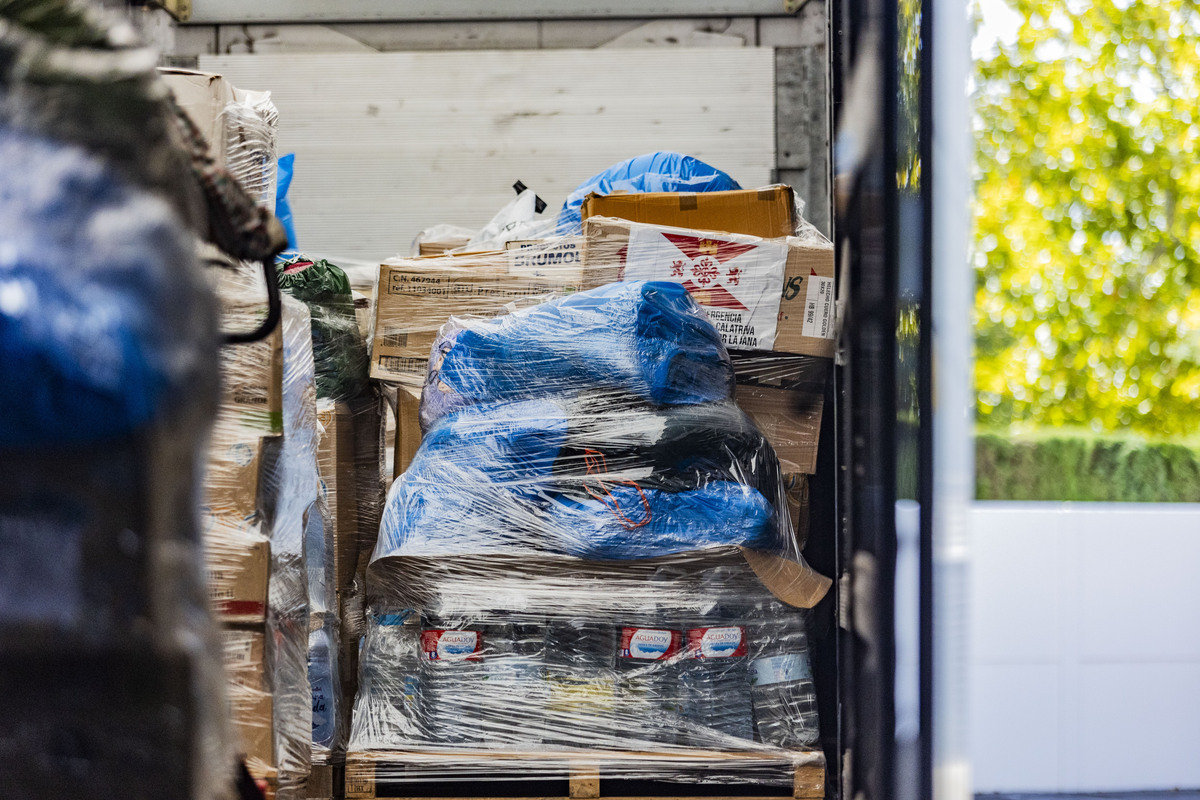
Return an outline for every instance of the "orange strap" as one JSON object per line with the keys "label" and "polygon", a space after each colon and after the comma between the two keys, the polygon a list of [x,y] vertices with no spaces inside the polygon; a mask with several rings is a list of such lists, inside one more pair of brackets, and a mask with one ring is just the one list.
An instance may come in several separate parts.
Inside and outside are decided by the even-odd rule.
{"label": "orange strap", "polygon": [[[636,523],[628,517],[620,507],[619,503],[606,482],[597,477],[596,482],[600,488],[598,492],[585,484],[584,488],[589,496],[605,505],[626,529],[631,530],[644,526],[651,521],[652,513],[648,499],[640,486],[632,480],[618,481],[613,484],[631,486],[636,489],[640,497],[644,511],[644,519]],[[607,473],[608,469],[604,455],[600,451],[586,449],[584,458],[587,469],[586,474]]]}

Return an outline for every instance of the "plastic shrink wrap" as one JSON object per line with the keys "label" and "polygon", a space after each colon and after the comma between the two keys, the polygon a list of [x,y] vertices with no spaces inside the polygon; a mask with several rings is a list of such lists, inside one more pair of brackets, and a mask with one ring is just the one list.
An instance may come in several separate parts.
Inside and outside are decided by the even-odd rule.
{"label": "plastic shrink wrap", "polygon": [[[266,340],[221,348],[222,399],[209,454],[202,519],[210,592],[225,628],[226,677],[238,744],[252,775],[271,782],[281,797],[298,797],[311,764],[312,706],[307,655],[310,635],[308,555],[305,540],[322,527],[317,469],[318,428],[310,317],[306,305],[284,296],[280,324]],[[218,294],[222,302],[222,325],[227,330],[250,330],[266,314],[265,291],[259,273],[244,267],[222,271]]]}
{"label": "plastic shrink wrap", "polygon": [[317,411],[321,432],[317,455],[321,490],[317,514],[309,514],[306,546],[310,606],[309,675],[313,693],[313,763],[337,762],[343,756],[357,668],[357,636],[362,631],[359,571],[360,540],[366,541],[361,551],[368,555],[374,544],[383,496],[382,480],[381,399],[367,378],[367,349],[359,329],[349,282],[343,269],[327,260],[295,256],[276,265],[282,290],[306,304],[309,308],[316,375]]}
{"label": "plastic shrink wrap", "polygon": [[129,30],[105,28],[89,11],[63,3],[0,2],[0,551],[0,674],[7,691],[0,740],[0,784],[11,797],[77,798],[82,796],[223,798],[229,796],[235,761],[224,713],[220,644],[204,591],[200,537],[193,505],[202,446],[215,410],[217,394],[217,322],[215,305],[195,260],[189,226],[198,226],[201,205],[192,187],[186,154],[170,140],[171,116],[152,70],[157,56],[136,46]]}
{"label": "plastic shrink wrap", "polygon": [[732,403],[736,373],[719,334],[681,284],[632,280],[567,295],[493,319],[452,318],[435,337],[420,403],[425,436],[409,467],[392,485],[368,571],[367,624],[351,737],[351,765],[370,759],[376,781],[430,781],[480,778],[504,764],[526,778],[592,764],[611,777],[701,781],[792,780],[791,768],[807,759],[819,763],[817,715],[809,662],[805,614],[829,586],[801,557],[775,452],[750,419]]}
{"label": "plastic shrink wrap", "polygon": [[230,173],[254,200],[264,207],[275,210],[277,175],[276,143],[278,120],[278,112],[271,99],[269,92],[246,90],[230,86],[231,99],[221,112],[219,121],[225,136],[225,164]]}

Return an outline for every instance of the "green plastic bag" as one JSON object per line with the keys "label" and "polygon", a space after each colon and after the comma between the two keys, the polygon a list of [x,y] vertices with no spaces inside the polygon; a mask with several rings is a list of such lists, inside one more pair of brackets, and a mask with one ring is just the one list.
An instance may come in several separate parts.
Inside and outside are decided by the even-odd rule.
{"label": "green plastic bag", "polygon": [[366,391],[369,362],[365,342],[358,327],[349,279],[341,268],[324,259],[312,260],[301,255],[276,263],[281,290],[309,306],[312,322],[312,335],[318,397],[338,401],[354,399]]}

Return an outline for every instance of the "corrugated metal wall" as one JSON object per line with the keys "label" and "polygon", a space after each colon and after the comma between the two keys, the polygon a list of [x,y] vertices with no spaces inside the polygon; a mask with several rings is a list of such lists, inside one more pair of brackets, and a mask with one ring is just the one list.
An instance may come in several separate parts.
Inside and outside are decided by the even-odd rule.
{"label": "corrugated metal wall", "polygon": [[371,260],[405,251],[420,229],[443,222],[480,228],[513,194],[511,184],[520,178],[556,208],[572,188],[593,173],[623,158],[658,149],[685,151],[726,170],[747,187],[768,184],[775,166],[775,50],[767,47],[717,48],[469,51],[354,54],[201,56],[199,68],[223,73],[238,87],[270,90],[280,111],[279,153],[297,153],[296,175],[291,194],[301,246],[318,253]]}

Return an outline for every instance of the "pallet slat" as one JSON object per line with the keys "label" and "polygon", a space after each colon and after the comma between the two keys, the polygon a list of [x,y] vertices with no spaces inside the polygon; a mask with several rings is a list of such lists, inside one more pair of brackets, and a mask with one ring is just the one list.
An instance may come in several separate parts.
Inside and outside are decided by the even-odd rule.
{"label": "pallet slat", "polygon": [[354,760],[347,758],[345,781],[345,797],[349,800],[360,798],[376,798],[375,762]]}
{"label": "pallet slat", "polygon": [[[398,751],[368,751],[348,754],[345,775],[345,800],[417,800],[417,796],[405,796],[402,790],[397,794],[380,794],[380,786],[392,783],[379,769],[393,765],[399,767],[412,759],[425,764],[438,761],[467,763],[474,759],[483,762],[519,762],[523,760],[540,763],[561,761],[568,788],[567,797],[506,797],[502,800],[652,800],[648,797],[621,797],[602,795],[601,788],[605,759],[611,760],[621,771],[614,777],[637,779],[636,770],[629,767],[630,762],[644,762],[652,773],[654,763],[686,763],[692,760],[697,766],[719,762],[734,765],[741,759],[749,766],[761,766],[772,759],[759,754],[743,754],[726,752],[678,753],[514,753],[500,752],[461,754],[443,753],[406,753]],[[792,753],[793,773],[791,792],[792,800],[821,800],[825,793],[825,764],[823,755],[818,751]],[[779,800],[788,796],[752,794],[762,788],[748,781],[744,784],[729,784],[727,798],[739,800]],[[672,800],[714,800],[712,796],[696,797],[663,794],[658,796]],[[479,795],[467,798],[439,798],[439,800],[492,800]],[[511,783],[521,783],[520,770],[515,771]],[[788,758],[780,758],[779,766],[786,766]]]}

